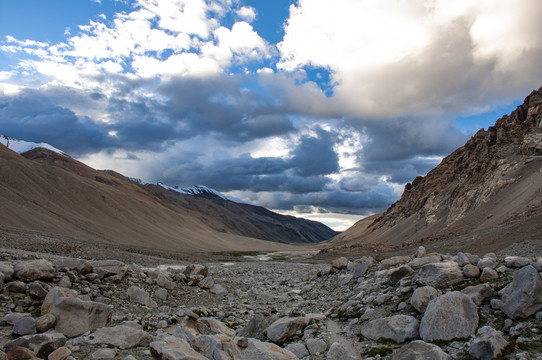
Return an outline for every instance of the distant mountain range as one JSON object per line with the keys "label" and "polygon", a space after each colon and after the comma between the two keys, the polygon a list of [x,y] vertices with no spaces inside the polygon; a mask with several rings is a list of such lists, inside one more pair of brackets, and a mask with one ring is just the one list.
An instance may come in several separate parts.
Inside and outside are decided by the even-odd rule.
{"label": "distant mountain range", "polygon": [[508,116],[503,117],[487,130],[481,129],[464,145],[442,160],[440,164],[423,177],[418,177],[406,185],[402,197],[385,212],[362,220],[332,240],[327,251],[343,251],[348,253],[374,251],[397,251],[405,247],[423,245],[442,252],[467,251],[480,252],[497,251],[517,242],[528,240],[542,240],[542,88],[532,92],[519,107]]}
{"label": "distant mountain range", "polygon": [[217,191],[201,185],[186,188],[172,187],[160,183],[152,184],[129,178],[110,170],[96,170],[76,160],[59,150],[46,144],[37,144],[9,139],[2,136],[0,148],[0,203],[0,227],[40,231],[93,241],[103,241],[136,248],[149,248],[190,252],[227,251],[246,251],[276,248],[271,243],[315,243],[329,239],[339,233],[320,223],[296,217],[281,215],[260,207],[229,198]]}

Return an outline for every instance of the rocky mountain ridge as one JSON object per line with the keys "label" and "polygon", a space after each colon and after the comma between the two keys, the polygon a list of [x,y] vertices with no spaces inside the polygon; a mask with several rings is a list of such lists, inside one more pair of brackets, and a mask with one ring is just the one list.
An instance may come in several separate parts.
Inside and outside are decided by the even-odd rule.
{"label": "rocky mountain ridge", "polygon": [[542,232],[542,88],[532,92],[519,107],[508,116],[504,116],[486,130],[481,129],[464,145],[442,160],[440,164],[423,177],[418,177],[406,185],[402,197],[380,216],[373,217],[371,222],[364,221],[336,237],[332,243],[336,246],[362,246],[368,244],[390,249],[448,239],[458,241],[460,249],[487,250],[491,248],[499,250],[512,242],[509,235],[514,233],[515,241],[539,239]]}

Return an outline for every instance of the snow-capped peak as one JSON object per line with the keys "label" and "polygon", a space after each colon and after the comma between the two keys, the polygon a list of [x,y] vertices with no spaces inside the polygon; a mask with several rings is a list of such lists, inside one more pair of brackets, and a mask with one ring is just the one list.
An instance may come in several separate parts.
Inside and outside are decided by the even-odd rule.
{"label": "snow-capped peak", "polygon": [[46,143],[37,143],[14,139],[0,134],[0,143],[1,143],[10,149],[20,154],[31,150],[37,148],[44,148],[56,152],[60,154],[65,154],[64,152]]}
{"label": "snow-capped peak", "polygon": [[227,196],[213,189],[203,185],[196,185],[189,187],[169,186],[159,182],[158,185],[166,189],[171,190],[177,192],[181,194],[190,195],[196,195],[209,194],[217,196],[223,199],[239,203],[246,203],[239,199]]}

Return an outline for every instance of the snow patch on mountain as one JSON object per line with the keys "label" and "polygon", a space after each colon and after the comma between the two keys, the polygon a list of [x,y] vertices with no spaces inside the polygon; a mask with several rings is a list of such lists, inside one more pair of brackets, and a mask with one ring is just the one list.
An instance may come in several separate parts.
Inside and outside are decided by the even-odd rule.
{"label": "snow patch on mountain", "polygon": [[[249,204],[237,198],[227,196],[213,189],[203,185],[196,185],[189,187],[169,186],[159,182],[158,185],[166,189],[174,191],[181,194],[188,195],[203,195],[208,194],[212,195],[217,196],[225,200],[233,201],[233,202]],[[140,182],[142,181],[138,179]]]}
{"label": "snow patch on mountain", "polygon": [[64,152],[56,148],[51,145],[46,143],[42,143],[28,142],[23,140],[19,140],[7,137],[6,135],[0,135],[0,143],[1,143],[10,149],[20,154],[31,150],[37,148],[44,148],[56,152],[60,154],[65,154]]}

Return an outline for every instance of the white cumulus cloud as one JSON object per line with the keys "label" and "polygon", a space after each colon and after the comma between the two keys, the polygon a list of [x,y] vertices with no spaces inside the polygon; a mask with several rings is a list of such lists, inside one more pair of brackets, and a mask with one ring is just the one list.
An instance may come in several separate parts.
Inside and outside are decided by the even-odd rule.
{"label": "white cumulus cloud", "polygon": [[375,116],[382,117],[446,111],[468,111],[490,101],[514,100],[511,94],[525,93],[539,85],[542,69],[539,65],[542,53],[542,2],[535,0],[491,0],[471,1],[419,0],[405,1],[383,0],[339,0],[332,2],[321,0],[301,0],[291,6],[283,41],[277,45],[281,54],[280,68],[292,71],[308,66],[323,67],[330,71],[335,99],[350,113],[360,116]]}

